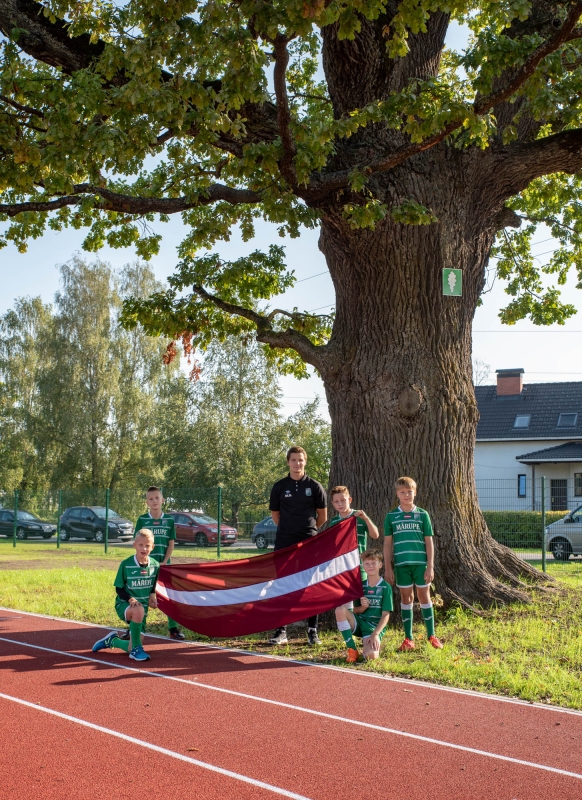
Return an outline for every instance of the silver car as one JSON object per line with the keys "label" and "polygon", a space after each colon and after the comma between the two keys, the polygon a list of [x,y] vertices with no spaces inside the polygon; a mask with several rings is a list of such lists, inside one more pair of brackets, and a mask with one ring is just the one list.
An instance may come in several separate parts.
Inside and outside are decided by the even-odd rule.
{"label": "silver car", "polygon": [[551,551],[555,560],[562,561],[567,561],[572,554],[577,555],[582,553],[582,505],[581,505],[559,520],[547,526],[545,530],[545,545],[546,549]]}

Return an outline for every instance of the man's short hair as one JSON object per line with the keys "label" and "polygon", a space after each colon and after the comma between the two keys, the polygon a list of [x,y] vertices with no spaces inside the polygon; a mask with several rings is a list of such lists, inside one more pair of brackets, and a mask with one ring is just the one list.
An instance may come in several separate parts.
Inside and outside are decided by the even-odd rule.
{"label": "man's short hair", "polygon": [[395,488],[404,487],[409,488],[416,491],[417,487],[415,480],[409,477],[404,476],[397,479],[395,483]]}
{"label": "man's short hair", "polygon": [[162,490],[160,487],[154,486],[150,486],[146,491],[146,495],[151,492],[157,491],[161,493],[162,495]]}
{"label": "man's short hair", "polygon": [[153,545],[155,542],[155,538],[153,533],[150,529],[144,528],[136,533],[135,539],[141,536],[148,539]]}
{"label": "man's short hair", "polygon": [[342,485],[338,485],[331,489],[330,494],[331,498],[332,497],[337,494],[346,494],[349,498],[350,494],[350,493],[347,487]]}
{"label": "man's short hair", "polygon": [[383,553],[379,549],[373,548],[368,549],[362,554],[361,559],[362,561],[367,560],[376,560],[383,563]]}
{"label": "man's short hair", "polygon": [[286,460],[289,462],[290,456],[293,454],[302,454],[304,455],[306,460],[307,460],[307,454],[304,448],[303,448],[299,446],[291,446],[287,452]]}

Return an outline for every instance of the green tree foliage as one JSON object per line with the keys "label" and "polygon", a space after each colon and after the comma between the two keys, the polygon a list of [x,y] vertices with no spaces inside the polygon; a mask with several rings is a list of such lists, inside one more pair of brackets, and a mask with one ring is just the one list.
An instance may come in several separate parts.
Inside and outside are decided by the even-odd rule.
{"label": "green tree foliage", "polygon": [[137,328],[128,333],[118,323],[122,292],[145,296],[159,288],[149,267],[141,263],[129,264],[115,275],[108,265],[98,261],[90,265],[78,257],[61,266],[61,290],[56,294],[54,309],[35,299],[22,299],[0,320],[1,442],[7,456],[2,468],[2,484],[8,488],[45,488],[81,486],[115,487],[121,480],[126,486],[163,477],[163,465],[158,464],[150,445],[156,434],[157,410],[178,367],[164,368],[162,361],[163,345]]}
{"label": "green tree foliage", "polygon": [[[189,330],[195,345],[207,345],[210,337],[258,330],[260,339],[279,349],[271,354],[283,369],[304,375],[303,359],[314,361],[312,348],[329,340],[331,320],[296,311],[257,309],[258,304],[293,284],[279,247],[228,263],[196,252],[228,237],[235,224],[249,240],[258,216],[276,224],[281,235],[297,236],[302,226],[315,227],[330,202],[339,206],[355,228],[373,227],[389,213],[402,224],[431,225],[437,218],[412,196],[390,206],[376,192],[374,179],[445,140],[453,149],[488,148],[498,143],[517,156],[540,153],[538,169],[526,170],[509,195],[507,225],[528,222],[524,232],[504,232],[494,253],[500,257],[498,272],[513,299],[501,316],[509,324],[527,316],[540,325],[563,321],[576,310],[560,301],[559,287],[573,267],[582,281],[580,188],[579,169],[582,74],[580,2],[492,2],[417,0],[389,4],[384,0],[239,0],[190,0],[79,4],[66,0],[0,0],[0,90],[0,220],[7,221],[0,244],[12,242],[21,250],[46,228],[88,227],[84,248],[133,246],[146,259],[158,250],[161,235],[150,223],[180,213],[188,231],[179,249],[181,261],[170,290],[128,303],[124,319],[129,326],[140,319],[150,333],[175,337]],[[318,70],[323,36],[341,50],[342,42],[362,40],[373,30],[384,41],[385,59],[400,61],[409,77],[384,94],[372,91],[367,102],[353,107],[340,101],[331,65],[325,81]],[[437,72],[405,69],[425,47],[427,59],[434,56],[422,34],[444,30],[451,19],[468,26],[472,34],[466,52],[442,51]],[[382,158],[361,147],[346,170],[336,157],[363,131],[390,131],[392,144]],[[561,245],[541,273],[530,256],[531,237],[539,224],[548,224]]]}
{"label": "green tree foliage", "polygon": [[318,415],[316,404],[302,408],[298,413],[285,420],[281,413],[280,394],[276,370],[266,357],[262,346],[252,342],[242,342],[235,337],[230,337],[222,343],[214,342],[207,348],[199,381],[175,389],[181,398],[172,417],[172,430],[163,438],[164,457],[168,465],[165,474],[165,485],[211,487],[223,485],[224,514],[235,524],[244,509],[265,509],[273,482],[287,471],[285,455],[289,445],[300,443],[305,447],[320,479],[327,484],[331,449],[330,426]]}

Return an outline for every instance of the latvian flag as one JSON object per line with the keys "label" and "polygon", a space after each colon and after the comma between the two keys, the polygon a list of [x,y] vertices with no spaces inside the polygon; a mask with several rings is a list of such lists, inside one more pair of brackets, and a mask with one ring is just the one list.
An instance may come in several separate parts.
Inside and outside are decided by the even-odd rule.
{"label": "latvian flag", "polygon": [[160,568],[156,591],[159,608],[168,616],[190,630],[212,637],[234,637],[273,629],[337,607],[362,595],[359,555],[356,536],[356,520],[353,516],[324,532],[293,546],[275,552],[239,560],[198,564],[176,564]]}

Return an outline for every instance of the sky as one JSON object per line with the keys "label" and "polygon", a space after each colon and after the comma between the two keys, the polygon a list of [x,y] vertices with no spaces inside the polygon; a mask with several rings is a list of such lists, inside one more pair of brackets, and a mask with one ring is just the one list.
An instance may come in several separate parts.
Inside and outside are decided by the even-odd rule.
{"label": "sky", "polygon": [[[511,300],[504,292],[502,282],[497,281],[489,292],[483,296],[483,304],[476,312],[473,328],[473,357],[490,366],[490,373],[484,383],[495,383],[495,369],[523,368],[525,383],[569,381],[582,381],[582,316],[579,312],[562,326],[537,327],[524,320],[513,326],[502,325],[498,317],[499,309]],[[324,259],[317,246],[318,231],[304,231],[298,239],[279,239],[274,225],[259,222],[255,239],[245,244],[235,232],[230,242],[222,243],[215,249],[225,258],[235,258],[257,249],[266,250],[271,242],[285,246],[288,267],[294,271],[297,279],[296,285],[276,300],[277,306],[291,309],[296,305],[300,310],[324,312],[333,308],[334,292]],[[16,298],[24,296],[38,296],[50,303],[59,287],[59,266],[81,250],[85,232],[69,230],[61,232],[48,231],[42,238],[31,242],[27,253],[20,255],[12,244],[0,251],[0,315],[11,308]],[[317,396],[322,398],[321,412],[327,415],[323,384],[315,374],[308,379],[300,381],[288,376],[281,378],[282,403],[285,414],[293,414],[303,404]],[[164,234],[160,253],[151,262],[157,278],[163,281],[172,273],[177,262],[176,248],[185,230],[177,216],[167,224],[157,223],[154,228]],[[540,265],[547,262],[551,256],[553,242],[546,231],[540,228],[533,251]],[[136,258],[133,251],[104,248],[97,256],[117,268]],[[575,288],[575,279],[572,275],[562,292],[563,300],[581,307],[582,291]],[[450,31],[449,44],[462,48],[467,35],[465,30],[453,24]],[[85,254],[90,261],[97,254]]]}

